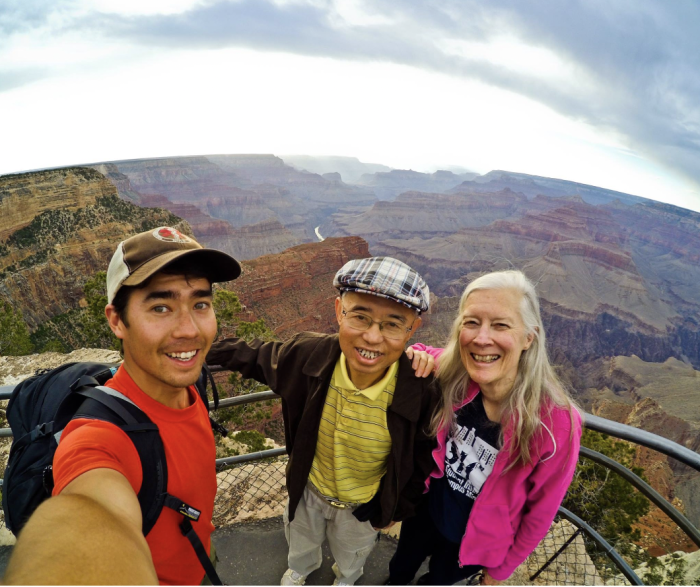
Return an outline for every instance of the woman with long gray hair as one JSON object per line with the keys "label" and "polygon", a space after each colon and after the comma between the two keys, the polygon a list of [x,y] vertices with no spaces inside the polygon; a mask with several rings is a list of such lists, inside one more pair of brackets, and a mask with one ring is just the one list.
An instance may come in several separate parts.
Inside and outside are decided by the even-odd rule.
{"label": "woman with long gray hair", "polygon": [[403,522],[398,549],[390,564],[390,584],[408,584],[426,557],[431,556],[428,573],[417,580],[419,584],[449,585],[464,579],[479,577],[483,585],[507,579],[545,536],[573,477],[578,456],[581,431],[581,416],[550,365],[545,345],[545,334],[535,287],[521,271],[504,271],[487,274],[470,283],[463,294],[445,351],[414,344],[412,354],[429,353],[438,361],[437,376],[442,389],[442,402],[432,420],[432,432],[437,436],[438,446],[432,453],[437,466],[426,481],[427,495],[416,516]]}

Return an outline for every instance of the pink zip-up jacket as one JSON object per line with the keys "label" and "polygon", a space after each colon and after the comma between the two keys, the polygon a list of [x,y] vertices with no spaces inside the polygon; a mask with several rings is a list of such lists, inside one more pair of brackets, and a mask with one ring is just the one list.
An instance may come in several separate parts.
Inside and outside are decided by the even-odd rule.
{"label": "pink zip-up jacket", "polygon": [[[508,462],[507,450],[501,450],[497,456],[492,473],[487,479],[472,508],[458,556],[462,565],[482,565],[495,580],[506,580],[531,553],[547,533],[572,480],[578,458],[582,428],[580,413],[573,409],[573,435],[570,411],[553,405],[550,410],[542,409],[542,431],[534,437],[531,447],[532,464],[525,466],[517,465],[504,472]],[[426,481],[426,493],[431,479],[444,476],[447,428],[439,430],[437,437],[438,446],[432,453],[437,466]],[[454,409],[456,411],[474,399],[481,389],[472,381],[468,387],[465,401]],[[437,358],[443,350],[416,344],[413,349],[426,351]],[[509,446],[512,430],[506,427],[503,432],[505,446]]]}

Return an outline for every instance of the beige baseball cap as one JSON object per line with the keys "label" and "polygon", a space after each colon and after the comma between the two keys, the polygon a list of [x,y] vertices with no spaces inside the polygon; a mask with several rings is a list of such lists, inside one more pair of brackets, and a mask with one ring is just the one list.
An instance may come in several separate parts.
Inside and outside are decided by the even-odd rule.
{"label": "beige baseball cap", "polygon": [[231,256],[221,251],[203,248],[197,241],[171,227],[164,226],[138,234],[123,241],[119,244],[110,262],[106,277],[108,304],[112,303],[118,291],[123,285],[132,286],[140,284],[167,265],[178,259],[195,256],[208,275],[211,282],[222,282],[236,279],[242,271],[239,263]]}

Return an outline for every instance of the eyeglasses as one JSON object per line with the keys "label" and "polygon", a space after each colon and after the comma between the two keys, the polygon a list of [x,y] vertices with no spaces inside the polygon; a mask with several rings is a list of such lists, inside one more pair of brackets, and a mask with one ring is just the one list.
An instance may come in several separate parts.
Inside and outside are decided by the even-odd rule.
{"label": "eyeglasses", "polygon": [[385,338],[399,340],[404,338],[406,334],[411,332],[414,323],[409,328],[396,321],[376,321],[372,319],[367,315],[355,312],[348,312],[343,308],[342,314],[347,322],[347,325],[351,328],[358,331],[368,331],[374,323],[378,324],[380,331]]}

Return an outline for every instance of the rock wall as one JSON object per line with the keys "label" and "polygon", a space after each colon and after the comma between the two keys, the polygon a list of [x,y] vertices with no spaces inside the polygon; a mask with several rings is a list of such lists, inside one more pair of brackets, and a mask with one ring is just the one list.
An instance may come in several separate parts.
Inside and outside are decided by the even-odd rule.
{"label": "rock wall", "polygon": [[230,254],[239,261],[254,259],[261,256],[279,253],[306,240],[299,232],[290,230],[276,220],[270,219],[253,225],[244,226],[234,229],[221,236],[209,236],[204,239],[208,246],[221,250]]}
{"label": "rock wall", "polygon": [[162,225],[173,225],[191,235],[190,227],[181,219],[162,209],[145,209],[119,199],[114,185],[101,174],[91,168],[71,168],[0,177],[0,221],[2,228],[0,243],[0,296],[21,311],[31,328],[52,317],[78,307],[83,294],[84,282],[98,271],[105,271],[117,244],[133,234]]}
{"label": "rock wall", "polygon": [[244,320],[264,319],[266,323],[283,341],[298,332],[307,331],[331,333],[337,330],[334,303],[338,291],[332,286],[333,276],[350,259],[368,257],[369,253],[367,242],[357,237],[329,238],[322,242],[298,245],[275,255],[268,255],[242,263],[242,276],[227,286],[238,294],[245,307]]}
{"label": "rock wall", "polygon": [[[206,222],[196,219],[191,212],[176,209],[178,203],[196,207],[206,216],[223,221],[236,228],[275,220],[296,235],[296,243],[314,241],[314,229],[332,214],[349,205],[354,208],[370,206],[376,199],[371,189],[347,184],[335,176],[328,177],[296,170],[272,155],[216,155],[204,157],[182,157],[121,161],[96,166],[101,171],[106,172],[119,188],[122,197],[148,204],[147,196],[165,197],[171,204],[160,202],[168,209],[192,221],[195,235],[206,241],[208,227]],[[226,238],[219,229],[217,241],[225,250],[232,247],[222,245]],[[130,181],[127,189],[124,176]],[[141,195],[135,200],[134,193]]]}
{"label": "rock wall", "polygon": [[470,172],[458,175],[448,171],[438,171],[432,174],[423,173],[410,170],[391,170],[365,174],[360,177],[358,183],[372,188],[380,200],[386,200],[391,201],[401,194],[406,192],[419,190],[426,192],[443,192],[454,188],[464,181],[474,178],[477,174]]}
{"label": "rock wall", "polygon": [[177,216],[187,221],[191,228],[196,239],[207,247],[210,239],[232,236],[235,232],[231,225],[225,221],[219,220],[202,212],[198,207],[185,202],[172,202],[162,195],[152,194],[141,195],[139,205],[146,208],[159,208],[168,210]]}
{"label": "rock wall", "polygon": [[[261,186],[255,191],[239,188],[238,184],[247,185],[247,181],[232,173],[225,172],[202,157],[184,158],[162,159],[99,164],[93,167],[105,175],[116,187],[121,198],[144,207],[165,209],[188,222],[194,235],[201,244],[227,252],[238,259],[254,258],[261,255],[279,252],[290,246],[313,240],[304,226],[306,220],[297,212],[304,209],[303,203],[276,186]],[[276,218],[285,218],[285,226],[281,225]],[[120,165],[129,175],[120,171]]]}
{"label": "rock wall", "polygon": [[78,167],[0,176],[0,242],[4,241],[13,233],[26,226],[37,216],[44,212],[61,209],[76,210],[95,203],[97,198],[116,194],[114,187],[100,174],[88,168]]}
{"label": "rock wall", "polygon": [[103,175],[115,186],[120,197],[133,203],[140,204],[143,196],[133,188],[129,179],[125,174],[121,173],[115,164],[111,163],[103,163],[89,166]]}
{"label": "rock wall", "polygon": [[113,162],[119,171],[128,177],[133,188],[142,194],[163,194],[173,201],[191,201],[202,195],[214,195],[225,192],[228,187],[246,188],[250,183],[231,171],[223,170],[205,157],[173,157],[168,158],[145,159]]}
{"label": "rock wall", "polygon": [[[693,260],[700,254],[700,214],[670,206],[646,202],[627,205],[620,202],[595,206],[574,195],[566,198],[539,195],[530,199],[507,188],[492,193],[455,191],[448,194],[403,193],[394,202],[379,202],[366,211],[338,213],[320,228],[323,236],[359,234],[369,242],[372,254],[396,256],[421,272],[435,294],[441,297],[457,297],[474,277],[486,272],[519,267],[537,284],[551,342],[575,366],[597,357],[634,353],[646,360],[663,361],[672,356],[700,367],[700,288],[700,264]],[[438,338],[447,334],[444,329],[429,334]]]}
{"label": "rock wall", "polygon": [[333,236],[350,235],[359,235],[368,240],[370,246],[393,239],[407,240],[416,239],[446,238],[462,229],[486,225],[497,219],[508,218],[518,213],[519,205],[526,203],[526,198],[509,190],[496,194],[485,194],[469,196],[410,191],[401,195],[393,202],[380,201],[362,213],[338,213],[328,222],[322,225],[321,233]]}

